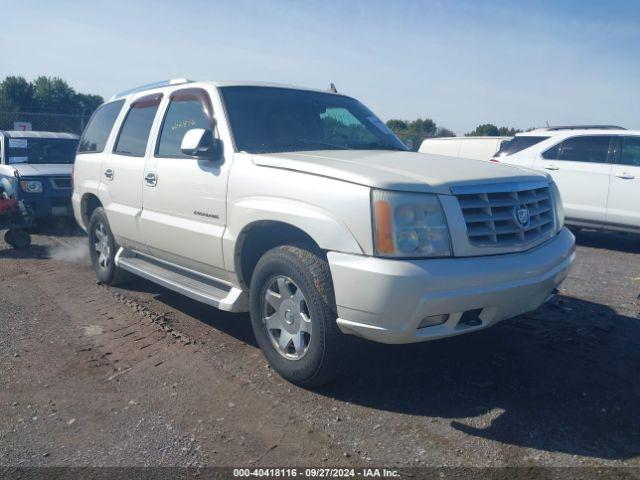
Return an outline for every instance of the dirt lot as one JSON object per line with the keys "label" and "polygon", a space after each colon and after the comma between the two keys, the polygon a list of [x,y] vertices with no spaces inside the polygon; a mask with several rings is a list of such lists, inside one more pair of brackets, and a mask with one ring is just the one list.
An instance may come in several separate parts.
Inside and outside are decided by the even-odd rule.
{"label": "dirt lot", "polygon": [[268,368],[253,339],[247,315],[221,313],[139,279],[122,290],[97,285],[86,256],[86,241],[83,237],[42,235],[34,237],[34,247],[20,252],[0,246],[0,466],[64,465],[85,466],[120,465],[224,465],[231,466],[428,465],[493,466],[516,465],[640,465],[640,238],[591,232],[579,235],[578,260],[555,303],[481,333],[436,342],[396,347],[355,341],[358,352],[354,373],[334,385],[312,392],[285,383]]}

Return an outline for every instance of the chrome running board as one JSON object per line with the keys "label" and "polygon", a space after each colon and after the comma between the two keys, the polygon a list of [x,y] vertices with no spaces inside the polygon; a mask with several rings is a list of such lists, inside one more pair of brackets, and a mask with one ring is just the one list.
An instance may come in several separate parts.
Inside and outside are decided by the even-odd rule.
{"label": "chrome running board", "polygon": [[221,310],[233,312],[248,312],[248,296],[247,292],[227,284],[212,277],[201,274],[158,259],[120,248],[115,258],[115,263],[119,268],[200,302],[213,306]]}

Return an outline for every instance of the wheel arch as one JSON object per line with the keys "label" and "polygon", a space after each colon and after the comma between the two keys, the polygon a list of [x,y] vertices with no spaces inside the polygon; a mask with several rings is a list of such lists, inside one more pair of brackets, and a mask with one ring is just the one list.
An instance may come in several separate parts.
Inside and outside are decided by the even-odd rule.
{"label": "wheel arch", "polygon": [[238,235],[234,252],[234,267],[238,280],[242,287],[248,288],[255,267],[262,256],[270,249],[284,245],[303,245],[318,251],[322,250],[318,244],[309,234],[299,227],[281,221],[267,220],[259,220],[246,225]]}
{"label": "wheel arch", "polygon": [[270,248],[291,243],[305,243],[319,250],[363,254],[363,249],[353,233],[338,215],[316,206],[292,199],[273,197],[247,197],[231,206],[228,216],[228,223],[223,239],[224,258],[227,270],[235,272],[240,287],[248,287],[252,270],[260,256]]}
{"label": "wheel arch", "polygon": [[83,222],[85,229],[88,229],[90,219],[93,212],[96,208],[103,207],[102,203],[96,195],[92,193],[85,193],[82,197],[80,204],[82,222]]}

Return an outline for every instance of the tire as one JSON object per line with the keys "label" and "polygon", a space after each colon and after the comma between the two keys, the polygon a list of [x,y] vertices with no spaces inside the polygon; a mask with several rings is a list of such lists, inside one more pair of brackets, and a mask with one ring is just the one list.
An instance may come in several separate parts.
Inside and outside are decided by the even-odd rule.
{"label": "tire", "polygon": [[4,238],[5,242],[11,246],[16,249],[21,249],[28,248],[31,244],[31,238],[30,234],[26,231],[21,229],[14,229],[6,231]]}
{"label": "tire", "polygon": [[250,306],[252,327],[258,344],[269,363],[284,379],[301,386],[314,387],[330,382],[342,373],[340,360],[344,351],[345,336],[338,328],[333,285],[328,264],[323,254],[304,247],[287,245],[274,248],[263,255],[258,262],[252,275],[250,293]]}
{"label": "tire", "polygon": [[10,230],[7,230],[4,235],[4,242],[13,247],[13,243],[14,235],[15,230]]}
{"label": "tire", "polygon": [[97,207],[93,212],[90,218],[88,232],[90,257],[92,265],[99,283],[110,285],[117,285],[127,278],[126,272],[116,267],[115,262],[115,256],[119,248],[113,236],[105,213],[103,208]]}

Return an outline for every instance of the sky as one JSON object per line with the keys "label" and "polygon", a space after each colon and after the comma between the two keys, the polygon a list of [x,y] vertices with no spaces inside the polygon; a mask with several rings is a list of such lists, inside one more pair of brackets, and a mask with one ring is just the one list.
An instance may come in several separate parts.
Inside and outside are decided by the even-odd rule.
{"label": "sky", "polygon": [[411,119],[428,117],[461,135],[483,122],[520,128],[566,124],[614,124],[640,129],[640,0],[578,1],[379,1],[207,0],[155,1],[32,1],[0,0],[3,21],[0,30],[0,78],[17,74],[32,79],[39,75],[62,77],[81,93],[97,93],[107,98],[118,91],[154,81],[182,77],[198,80],[243,80],[275,82],[325,89],[333,82],[341,92],[358,98],[386,121],[391,118]]}

